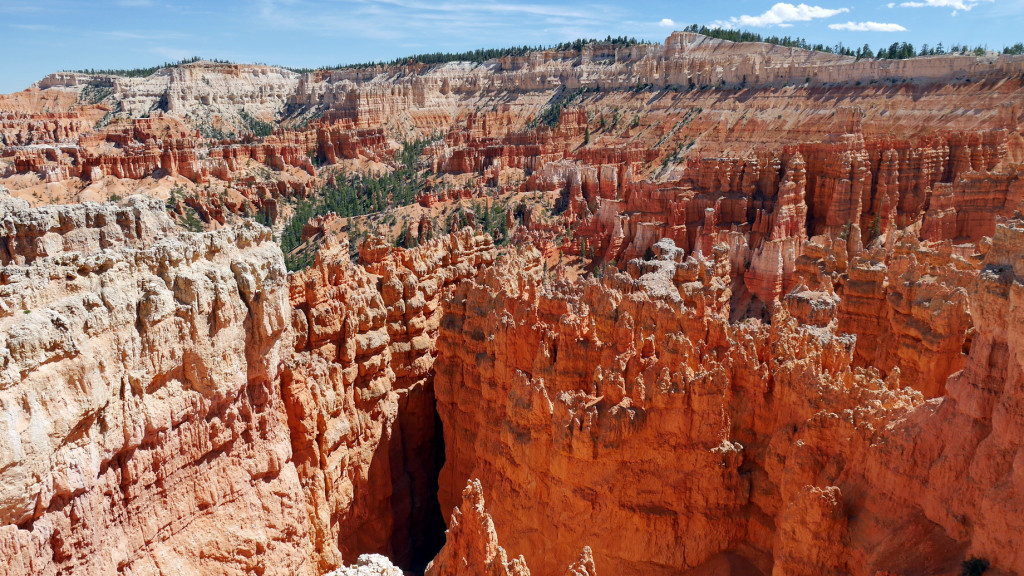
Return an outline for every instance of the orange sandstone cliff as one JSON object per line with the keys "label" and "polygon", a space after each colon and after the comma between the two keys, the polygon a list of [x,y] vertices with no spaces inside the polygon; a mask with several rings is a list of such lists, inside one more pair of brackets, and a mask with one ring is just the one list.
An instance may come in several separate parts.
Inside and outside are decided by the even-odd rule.
{"label": "orange sandstone cliff", "polygon": [[[603,45],[501,58],[482,66],[453,62],[296,73],[278,68],[198,62],[135,78],[61,72],[0,101],[0,183],[0,274],[0,574],[400,574],[589,575],[825,574],[884,575],[957,574],[966,560],[998,574],[1024,573],[1024,393],[1021,380],[1024,164],[1024,58],[950,55],[899,61],[867,60],[676,33],[660,45]],[[276,241],[291,216],[346,174],[391,172],[403,143],[426,138],[412,164],[424,181],[411,204],[353,218],[326,213],[299,224],[313,264],[289,273]],[[487,234],[500,220],[506,237]]]}

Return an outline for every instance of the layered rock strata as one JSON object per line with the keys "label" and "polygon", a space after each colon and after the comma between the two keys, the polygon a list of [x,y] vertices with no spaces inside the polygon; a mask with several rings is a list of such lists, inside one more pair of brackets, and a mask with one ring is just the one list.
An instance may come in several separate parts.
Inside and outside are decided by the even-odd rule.
{"label": "layered rock strata", "polygon": [[291,453],[285,408],[277,388],[281,360],[288,356],[288,284],[281,253],[263,227],[244,226],[207,234],[179,234],[158,202],[135,196],[122,206],[81,205],[33,209],[8,197],[1,199],[3,280],[0,295],[3,368],[0,401],[4,429],[0,451],[0,574],[123,573],[311,574],[303,494]]}
{"label": "layered rock strata", "polygon": [[1020,253],[1020,223],[1000,225],[969,298],[977,332],[965,367],[948,381],[949,395],[926,403],[920,393],[903,386],[896,371],[883,381],[876,370],[856,368],[857,338],[840,333],[837,320],[824,325],[799,323],[785,309],[776,310],[769,325],[757,321],[729,322],[729,261],[687,256],[669,243],[659,243],[657,260],[631,263],[626,273],[574,287],[544,278],[537,253],[519,253],[475,280],[464,281],[451,296],[438,344],[436,389],[447,445],[440,495],[443,511],[453,510],[466,478],[478,478],[484,490],[504,495],[488,506],[505,546],[521,551],[535,573],[556,574],[584,544],[592,547],[596,564],[617,573],[664,574],[727,565],[743,573],[781,574],[954,572],[966,555],[985,558],[1007,573],[1024,569],[1012,551],[1021,548],[1013,529],[1012,460],[1019,447],[1013,432],[1016,402],[1012,358],[1014,264]]}
{"label": "layered rock strata", "polygon": [[[109,177],[136,180],[157,174],[180,175],[204,186],[212,180],[241,188],[249,202],[261,207],[263,196],[303,196],[312,183],[288,184],[287,174],[316,173],[316,164],[354,160],[376,162],[389,157],[390,143],[445,134],[444,143],[432,148],[432,166],[441,173],[478,175],[469,192],[479,186],[544,189],[553,182],[595,191],[612,200],[629,183],[674,174],[683,157],[720,158],[732,155],[745,161],[766,143],[796,145],[821,142],[824,135],[862,135],[866,140],[934,137],[934,125],[955,133],[975,133],[950,144],[959,172],[993,156],[976,155],[974,139],[993,140],[987,132],[1018,129],[1024,57],[953,55],[897,61],[864,60],[755,43],[738,44],[677,32],[661,44],[630,46],[591,44],[579,50],[545,51],[495,60],[481,66],[458,62],[436,65],[416,64],[296,73],[280,68],[199,62],[162,70],[144,79],[69,73],[52,74],[21,94],[0,97],[0,147],[12,164],[4,175],[37,174],[42,181],[72,186]],[[926,185],[914,185],[912,205],[919,208],[935,195],[927,234],[975,229],[969,211],[950,215],[948,186],[926,192]],[[942,175],[943,142],[933,142],[891,166],[902,173],[941,170],[937,182],[960,184]],[[282,181],[281,189],[235,181],[245,160],[271,167]],[[904,145],[896,141],[866,155],[854,153],[854,169]],[[982,177],[963,184],[983,198],[991,188],[991,178]],[[551,129],[537,120],[559,108],[563,119]],[[291,129],[263,138],[253,136],[257,127]],[[1007,145],[1020,159],[1023,144],[1016,135]],[[852,208],[840,200],[832,217],[843,218]],[[836,181],[820,193],[831,195],[846,177],[835,173]],[[175,127],[168,133],[139,127],[152,124]],[[648,230],[641,245],[653,243],[658,235]]]}
{"label": "layered rock strata", "polygon": [[[295,73],[272,68],[196,63],[137,80],[66,73],[49,77],[30,91],[0,98],[0,171],[18,186],[81,186],[164,176],[233,190],[191,195],[171,210],[223,224],[254,207],[275,218],[284,197],[305,197],[328,177],[318,164],[379,171],[402,140],[437,134],[425,151],[431,182],[416,198],[427,209],[480,196],[518,197],[505,214],[516,244],[500,255],[490,238],[472,227],[408,251],[367,241],[356,264],[322,217],[307,227],[326,242],[313,266],[288,278],[268,230],[249,224],[197,235],[176,230],[160,204],[137,196],[119,204],[32,208],[0,194],[0,415],[0,574],[122,573],[319,574],[376,551],[403,567],[423,569],[449,534],[429,573],[558,574],[630,573],[875,574],[955,573],[964,558],[985,559],[998,574],[1024,572],[1021,551],[1019,293],[1024,232],[1017,217],[1023,195],[1022,58],[954,56],[882,63],[675,33],[662,45],[538,52],[475,66],[457,63]],[[211,138],[197,134],[240,129],[254,120],[293,127],[261,137]],[[593,272],[585,281],[568,281],[564,255]],[[367,556],[355,573],[396,568]],[[531,194],[555,201],[552,209],[518,200]]]}
{"label": "layered rock strata", "polygon": [[296,336],[295,353],[285,365],[281,385],[292,435],[294,459],[307,496],[315,553],[322,568],[337,566],[341,559],[368,552],[386,553],[401,565],[425,564],[424,550],[435,551],[444,525],[434,496],[441,457],[440,430],[436,428],[433,387],[435,344],[443,312],[439,304],[447,289],[495,260],[495,250],[490,238],[467,229],[408,251],[371,243],[363,244],[359,266],[350,261],[347,245],[328,245],[319,252],[315,265],[291,278],[292,328]]}
{"label": "layered rock strata", "polygon": [[312,268],[289,279],[269,231],[253,224],[204,234],[181,233],[158,202],[136,195],[120,206],[91,204],[30,209],[24,202],[0,197],[0,218],[4,224],[2,306],[7,343],[2,400],[9,434],[0,480],[0,552],[3,574],[124,573],[320,574],[368,552],[385,552],[404,566],[424,566],[442,544],[444,525],[434,497],[443,448],[434,410],[432,367],[443,296],[450,287],[495,260],[492,240],[469,229],[407,251],[366,244],[359,266],[349,261],[347,245],[327,246]]}
{"label": "layered rock strata", "polygon": [[[35,209],[4,200],[8,384],[12,459],[4,469],[5,521],[0,537],[8,574],[74,571],[161,573],[173,565],[196,573],[317,573],[335,568],[368,551],[386,552],[405,565],[421,561],[432,519],[452,513],[447,540],[430,573],[554,573],[593,574],[595,564],[619,572],[659,574],[696,569],[789,574],[952,572],[965,557],[987,558],[998,570],[1017,571],[1012,455],[1020,448],[1014,425],[1014,263],[1024,249],[1020,222],[1004,222],[978,252],[946,243],[897,240],[875,281],[857,275],[868,263],[838,261],[819,236],[807,242],[796,273],[805,288],[790,293],[768,322],[733,319],[734,282],[729,245],[715,244],[706,257],[661,240],[652,246],[652,260],[632,260],[622,273],[576,285],[551,276],[534,248],[515,249],[499,261],[488,237],[467,230],[409,251],[368,242],[354,265],[344,245],[327,245],[312,268],[292,277],[287,297],[280,254],[260,227],[229,228],[208,234],[178,233],[157,205],[137,196],[119,207],[91,205]],[[888,368],[877,347],[862,354],[852,313],[864,282],[876,282],[891,324],[930,338],[915,307],[932,310],[957,294],[967,302],[974,331],[951,344],[971,351],[960,363],[916,372],[918,389],[963,366],[929,402]],[[962,335],[968,323],[953,299],[936,334]],[[447,457],[438,488],[433,485],[439,438],[432,408],[436,392]],[[496,534],[525,561],[510,561],[497,545]],[[888,354],[927,344],[909,337]],[[430,511],[432,490],[438,490],[441,511]],[[934,359],[956,357],[939,344]],[[482,490],[496,493],[484,513]]]}

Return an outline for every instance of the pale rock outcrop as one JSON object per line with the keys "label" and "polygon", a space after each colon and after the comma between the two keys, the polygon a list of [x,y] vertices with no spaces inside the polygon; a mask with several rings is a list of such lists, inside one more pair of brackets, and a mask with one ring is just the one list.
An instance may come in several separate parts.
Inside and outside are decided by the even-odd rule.
{"label": "pale rock outcrop", "polygon": [[3,280],[0,289],[0,414],[0,558],[0,573],[7,575],[75,573],[180,574],[310,574],[303,497],[291,452],[283,405],[277,390],[280,361],[289,354],[287,280],[282,257],[266,229],[251,225],[204,234],[181,233],[173,227],[159,202],[135,196],[121,206],[79,205],[29,209],[23,202],[1,198]]}
{"label": "pale rock outcrop", "polygon": [[403,576],[403,572],[398,567],[394,566],[387,557],[376,554],[364,554],[359,556],[357,562],[349,566],[339,568],[323,576]]}

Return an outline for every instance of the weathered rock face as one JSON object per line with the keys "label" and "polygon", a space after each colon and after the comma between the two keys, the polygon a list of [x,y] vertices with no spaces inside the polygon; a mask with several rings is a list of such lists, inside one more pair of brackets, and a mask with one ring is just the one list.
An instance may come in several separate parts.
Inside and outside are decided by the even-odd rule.
{"label": "weathered rock face", "polygon": [[967,287],[973,284],[980,260],[978,255],[953,254],[949,242],[921,246],[901,242],[888,262],[856,258],[848,266],[848,276],[836,283],[842,298],[838,308],[839,330],[858,335],[858,345],[855,356],[858,364],[877,368],[886,374],[897,367],[901,372],[901,381],[921,391],[928,397],[944,396],[946,378],[964,366],[972,328]]}
{"label": "weathered rock face", "polygon": [[[206,221],[224,224],[226,214],[249,214],[255,210],[276,216],[276,203],[279,198],[304,198],[317,186],[315,162],[322,160],[332,164],[344,160],[379,161],[390,157],[393,150],[380,128],[356,130],[351,120],[333,121],[319,120],[300,131],[279,131],[255,141],[252,137],[218,140],[204,138],[180,119],[167,115],[152,118],[137,118],[98,130],[27,146],[10,145],[2,152],[12,158],[11,174],[33,174],[46,183],[99,183],[108,178],[135,181],[151,178],[183,178],[197,185],[207,185],[207,190],[192,190],[185,201]],[[231,198],[210,192],[208,186],[215,181],[235,192]]]}
{"label": "weathered rock face", "polygon": [[444,523],[434,497],[441,454],[440,431],[435,428],[433,373],[436,339],[442,315],[440,301],[449,286],[474,275],[478,268],[492,263],[496,253],[489,237],[466,230],[411,250],[392,249],[383,244],[363,244],[360,266],[350,263],[347,245],[323,247],[313,267],[291,278],[292,324],[296,337],[296,352],[285,366],[282,383],[296,465],[308,498],[308,510],[314,530],[314,549],[321,568],[337,566],[341,559],[368,552],[386,553],[402,565],[425,565],[437,548]]}
{"label": "weathered rock face", "polygon": [[[178,232],[160,203],[136,197],[116,206],[29,207],[0,196],[0,560],[0,574],[318,574],[357,562],[340,573],[397,572],[393,565],[365,553],[386,553],[400,567],[435,574],[567,574],[720,574],[947,574],[973,555],[1005,573],[1024,572],[1021,379],[1019,311],[1024,225],[1014,219],[1024,199],[1021,58],[953,57],[879,63],[674,33],[663,46],[588,47],[489,62],[294,73],[266,67],[197,63],[136,80],[69,74],[51,76],[26,93],[0,97],[0,171],[25,190],[157,178],[216,187],[167,202],[171,212],[225,225],[255,208],[275,220],[283,197],[305,197],[343,170],[384,169],[400,141],[435,134],[423,159],[432,172],[416,200],[429,210],[480,196],[505,202],[514,245],[501,251],[473,227],[405,251],[371,239],[352,263],[335,214],[310,221],[303,233],[325,241],[313,267],[288,277],[268,231],[250,224],[201,235]],[[208,137],[270,120],[279,127],[267,136]],[[438,224],[423,210],[404,230],[417,240]]]}
{"label": "weathered rock face", "polygon": [[470,481],[463,491],[461,505],[453,510],[447,533],[445,546],[427,569],[426,574],[432,576],[452,576],[480,574],[499,576],[528,576],[530,572],[521,556],[509,560],[506,550],[499,545],[496,531],[491,517],[486,511],[480,481]]}
{"label": "weathered rock face", "polygon": [[[478,480],[471,480],[463,491],[461,505],[454,509],[446,536],[445,545],[425,571],[427,576],[449,576],[486,574],[492,576],[529,576],[530,572],[522,556],[509,560],[506,550],[499,545],[498,538],[492,518],[486,510],[481,484]],[[597,576],[591,549],[585,546],[577,559],[565,572],[566,576]]]}
{"label": "weathered rock face", "polygon": [[468,229],[405,252],[382,244],[364,245],[361,265],[351,264],[347,245],[325,247],[313,268],[287,279],[281,254],[267,230],[252,224],[200,235],[179,232],[158,201],[135,196],[121,206],[91,204],[30,209],[24,202],[0,197],[3,236],[0,320],[5,341],[0,397],[6,429],[0,478],[0,557],[14,560],[2,564],[1,574],[108,573],[317,574],[352,561],[363,552],[386,552],[403,565],[423,567],[441,545],[444,526],[434,495],[443,453],[434,407],[432,366],[441,314],[440,302],[449,287],[495,260],[491,239]]}
{"label": "weathered rock face", "polygon": [[[595,564],[621,573],[664,574],[689,569],[791,574],[951,571],[967,554],[991,559],[999,570],[1020,570],[1018,530],[1000,511],[1014,505],[1012,462],[1022,436],[1012,423],[1015,403],[1013,277],[1024,234],[1016,223],[999,226],[984,259],[947,244],[896,243],[876,281],[894,334],[921,321],[916,308],[943,309],[940,334],[961,334],[966,325],[951,294],[968,299],[976,332],[966,368],[950,380],[948,396],[932,402],[901,384],[898,370],[878,378],[885,355],[858,353],[859,340],[841,333],[863,263],[840,261],[818,239],[809,243],[796,274],[808,289],[791,293],[769,323],[731,321],[734,281],[728,245],[716,245],[707,258],[663,241],[652,246],[653,261],[632,260],[624,273],[578,285],[549,279],[535,249],[515,251],[497,263],[490,239],[467,230],[408,251],[367,243],[356,266],[344,245],[326,247],[313,268],[292,277],[287,298],[281,257],[262,228],[244,226],[201,235],[177,233],[157,204],[135,197],[120,207],[92,205],[30,209],[12,199],[3,202],[7,362],[4,406],[10,434],[0,500],[4,517],[0,538],[6,574],[125,571],[134,574],[161,573],[174,565],[189,573],[319,573],[371,551],[387,552],[406,565],[422,561],[438,511],[431,506],[438,455],[433,393],[444,425],[447,459],[439,484],[440,511],[452,514],[447,541],[429,573],[551,573],[594,574]],[[926,373],[921,362],[921,387],[957,365]],[[511,560],[497,544],[497,535],[525,561]],[[908,336],[890,355],[922,345]],[[496,493],[484,513],[482,489]]]}
{"label": "weathered rock face", "polygon": [[[355,120],[362,128],[395,122],[427,133],[452,121],[454,103],[483,89],[499,91],[541,91],[600,86],[603,90],[652,86],[658,88],[728,87],[777,88],[793,85],[875,84],[913,77],[922,83],[965,84],[983,79],[1019,76],[1024,70],[1023,58],[1003,56],[967,57],[957,55],[896,61],[875,61],[755,43],[738,44],[677,31],[660,44],[634,46],[590,45],[577,52],[540,51],[519,57],[506,57],[481,67],[465,61],[434,66],[419,64],[316,71],[302,75],[280,68],[258,65],[239,65],[199,62],[161,70],[143,79],[64,72],[49,75],[31,88],[43,92],[69,92],[82,99],[116,103],[135,118],[156,111],[204,121],[216,115],[236,122],[246,113],[263,118],[280,118],[294,108],[327,107]],[[474,128],[479,135],[493,134],[508,129],[508,119],[495,118]],[[837,120],[853,122],[848,116]]]}
{"label": "weathered rock face", "polygon": [[3,370],[0,380],[0,412],[4,413],[0,460],[0,574],[110,573],[310,574],[303,495],[292,459],[284,408],[277,386],[280,361],[289,354],[287,280],[281,254],[264,228],[247,226],[206,234],[179,234],[158,202],[135,196],[122,207],[91,205],[29,209],[20,201],[1,199],[3,283],[0,287]]}
{"label": "weathered rock face", "polygon": [[350,566],[340,568],[325,575],[326,576],[402,576],[403,572],[398,567],[394,566],[388,558],[384,556],[376,554],[365,554],[359,556],[358,561],[354,564]]}
{"label": "weathered rock face", "polygon": [[[971,535],[968,554],[990,559],[994,567],[1013,572],[1024,571],[1024,556],[1019,540],[1021,532],[1022,480],[1019,470],[1024,448],[1021,435],[1022,409],[1021,317],[1022,271],[1020,264],[1024,246],[1024,228],[1018,219],[998,227],[981,273],[972,289],[972,316],[978,333],[965,369],[949,380],[949,397],[937,406],[933,417],[923,423],[941,440],[932,447],[934,458],[915,458],[913,464],[916,470],[928,470],[927,493],[922,506],[927,514],[951,533]],[[908,426],[901,451],[904,456],[918,440],[910,438],[915,429]],[[900,462],[885,461],[890,469],[900,470]]]}
{"label": "weathered rock face", "polygon": [[[1021,447],[1012,414],[1019,412],[1012,351],[1014,260],[1021,255],[1019,223],[999,227],[969,302],[977,332],[965,368],[949,381],[949,396],[925,403],[921,394],[901,385],[896,371],[883,381],[876,371],[856,368],[858,339],[839,333],[836,321],[801,324],[782,309],[775,312],[770,326],[754,321],[729,323],[728,267],[659,244],[660,260],[630,263],[627,273],[581,287],[552,283],[542,277],[538,253],[520,253],[476,280],[463,282],[451,296],[439,340],[436,387],[448,456],[441,478],[442,510],[453,510],[466,479],[477,478],[486,491],[504,495],[490,502],[489,511],[506,547],[521,551],[535,574],[557,574],[583,544],[593,547],[596,564],[617,573],[664,574],[726,566],[741,573],[790,574],[954,573],[965,554],[989,559],[997,569],[1016,572],[1024,568],[1012,550],[1020,550],[1012,460]],[[907,296],[924,275],[909,270],[928,255],[919,251],[896,259],[903,283],[889,298],[894,313],[927,299]],[[809,292],[791,306],[821,306]],[[916,377],[925,382],[937,372],[920,372]],[[910,326],[919,321],[893,319],[894,324]]]}
{"label": "weathered rock face", "polygon": [[[580,222],[573,231],[594,247],[602,259],[622,264],[645,253],[659,238],[671,238],[684,249],[708,251],[718,243],[729,244],[734,274],[743,278],[743,293],[769,309],[798,284],[794,272],[808,236],[822,235],[847,240],[846,253],[857,256],[879,238],[885,239],[903,229],[913,229],[916,237],[928,241],[976,242],[994,230],[996,216],[1011,216],[1024,196],[1017,165],[1007,151],[1005,132],[972,132],[929,137],[911,141],[887,139],[867,140],[861,135],[847,135],[826,143],[803,143],[776,153],[760,152],[743,157],[701,158],[688,161],[683,177],[665,182],[631,182],[606,194],[583,184],[579,201],[570,203],[568,219]],[[562,167],[569,172],[566,182],[586,169],[585,159],[575,157],[577,163]]]}
{"label": "weathered rock face", "polygon": [[[141,116],[156,111],[165,111],[181,117],[198,116],[208,119],[213,114],[239,116],[242,111],[261,117],[271,117],[281,113],[289,97],[297,88],[300,75],[281,68],[258,65],[237,66],[208,62],[199,63],[160,70],[150,76],[137,78],[64,72],[49,75],[37,83],[33,88],[62,90],[81,93],[88,87],[103,89],[99,95],[115,95],[121,108],[133,116]],[[91,95],[87,90],[82,96],[88,99]]]}
{"label": "weathered rock face", "polygon": [[[808,205],[841,220],[856,208],[850,199],[839,198],[830,209],[824,202],[830,195],[862,190],[864,167],[880,165],[903,176],[901,210],[911,212],[933,206],[924,234],[977,233],[989,225],[983,209],[999,201],[991,175],[952,180],[943,156],[952,156],[957,172],[990,172],[991,153],[978,155],[979,142],[995,143],[992,131],[1018,130],[1024,58],[948,56],[897,61],[871,61],[760,44],[736,44],[678,32],[661,44],[626,47],[600,44],[573,51],[545,51],[492,61],[483,67],[466,63],[396,65],[298,74],[274,67],[199,62],[162,70],[144,79],[72,73],[51,74],[25,92],[0,98],[0,155],[16,160],[5,175],[34,173],[48,183],[94,182],[109,177],[135,180],[158,174],[181,175],[202,185],[213,179],[235,187],[239,165],[249,158],[280,173],[281,189],[240,182],[248,201],[262,207],[262,196],[305,195],[308,183],[286,185],[285,176],[317,171],[307,156],[329,163],[347,159],[376,161],[389,154],[388,138],[405,140],[445,133],[444,144],[434,148],[433,167],[445,173],[478,175],[475,185],[537,189],[561,184],[589,199],[621,200],[627,186],[653,176],[660,183],[676,181],[684,158],[739,158],[743,162],[768,143],[783,157],[782,145],[820,144],[827,134],[893,141],[867,154],[834,146],[839,155],[808,159],[809,164],[839,161],[819,190],[809,178]],[[968,134],[947,146],[938,137],[893,161],[889,148],[901,148],[900,139],[935,136],[936,129]],[[640,238],[626,258],[641,255],[659,236],[642,219],[627,226],[625,246]],[[117,137],[128,124],[154,123],[176,123],[176,134],[145,133],[126,141]],[[970,192],[966,205],[948,206],[949,187],[927,189],[926,179],[963,187]],[[550,129],[530,123],[556,103],[565,104],[559,123]],[[264,128],[280,126],[297,131],[255,139],[253,121]],[[1018,157],[1023,150],[1018,138],[1008,145]],[[763,260],[775,260],[780,250],[774,245]],[[841,171],[852,166],[855,174],[849,183]],[[959,107],[971,114],[948,114]],[[758,281],[770,289],[774,279]]]}

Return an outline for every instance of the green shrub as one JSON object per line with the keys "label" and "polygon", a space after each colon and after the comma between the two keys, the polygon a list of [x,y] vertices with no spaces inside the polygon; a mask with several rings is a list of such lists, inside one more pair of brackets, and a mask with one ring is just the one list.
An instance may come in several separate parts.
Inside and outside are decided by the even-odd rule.
{"label": "green shrub", "polygon": [[186,212],[182,219],[181,224],[188,230],[192,232],[202,232],[204,229],[204,222],[199,218],[197,212],[193,209],[191,209],[186,211]]}
{"label": "green shrub", "polygon": [[516,46],[503,48],[481,49],[457,53],[439,52],[400,57],[390,61],[369,62],[354,64],[342,64],[317,68],[287,68],[298,73],[308,73],[317,70],[334,70],[350,68],[370,68],[378,66],[392,66],[422,64],[429,65],[453,62],[466,62],[481,63],[505,57],[523,56],[538,51],[553,50],[563,52],[579,52],[587,45],[602,45],[614,47],[621,46],[625,47],[648,43],[633,37],[613,37],[609,35],[603,39],[579,39],[550,46]]}
{"label": "green shrub", "polygon": [[[173,68],[187,64],[198,62],[204,59],[198,56],[196,56],[175,62],[166,62],[162,65],[145,68],[127,69],[88,69],[74,70],[73,72],[88,74],[109,75],[128,77],[147,77],[152,75],[162,69],[169,68]],[[231,63],[225,60],[212,59],[211,62],[226,64]]]}
{"label": "green shrub", "polygon": [[243,110],[239,113],[244,123],[243,130],[257,137],[263,137],[270,136],[273,132],[275,125],[264,121],[259,118],[254,116]]}
{"label": "green shrub", "polygon": [[[298,204],[292,217],[285,225],[281,239],[281,244],[289,270],[300,270],[313,262],[312,257],[296,259],[288,255],[302,244],[301,232],[304,226],[312,218],[332,212],[343,218],[357,217],[415,203],[417,194],[424,188],[426,180],[418,166],[419,159],[429,140],[419,140],[405,144],[395,157],[397,168],[389,173],[374,175],[352,173],[336,176],[334,183],[321,188],[314,200],[304,200]],[[355,243],[350,232],[350,245]]]}
{"label": "green shrub", "polygon": [[557,90],[554,96],[548,101],[547,106],[527,125],[531,129],[541,125],[553,127],[558,123],[562,110],[570,105],[575,101],[582,98],[582,95],[586,92],[586,88],[579,88],[570,92],[565,90],[564,86]]}

